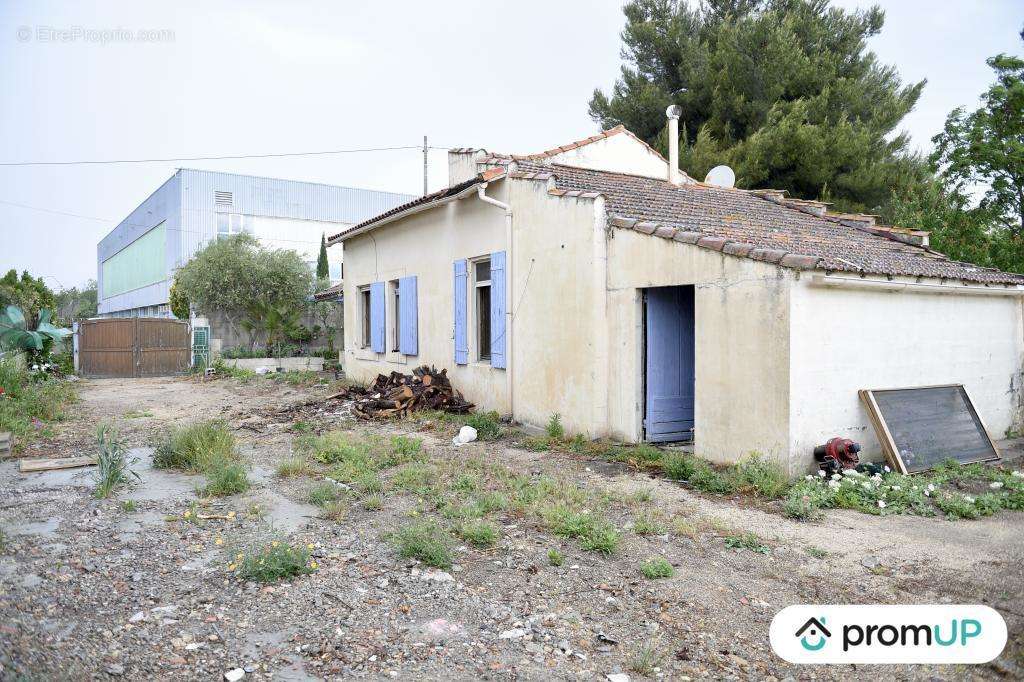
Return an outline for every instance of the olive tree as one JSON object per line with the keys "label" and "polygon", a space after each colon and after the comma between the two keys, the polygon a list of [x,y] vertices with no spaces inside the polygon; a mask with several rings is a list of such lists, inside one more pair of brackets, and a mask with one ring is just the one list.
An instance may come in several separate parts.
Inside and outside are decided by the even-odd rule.
{"label": "olive tree", "polygon": [[196,253],[192,259],[176,273],[174,284],[180,295],[187,299],[196,310],[205,315],[220,314],[234,327],[256,318],[257,324],[247,325],[252,344],[263,327],[258,311],[270,308],[300,310],[304,308],[313,289],[313,275],[296,251],[264,248],[251,236],[245,233],[213,241]]}

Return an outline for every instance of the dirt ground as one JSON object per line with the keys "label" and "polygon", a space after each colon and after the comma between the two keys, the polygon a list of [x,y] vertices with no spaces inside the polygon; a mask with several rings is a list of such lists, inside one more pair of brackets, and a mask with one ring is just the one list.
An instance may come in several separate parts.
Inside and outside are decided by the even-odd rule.
{"label": "dirt ground", "polygon": [[[295,388],[263,380],[247,383],[182,379],[83,380],[80,399],[52,440],[31,446],[24,456],[61,456],[94,453],[93,431],[99,422],[114,422],[132,445],[140,482],[109,500],[94,500],[89,469],[21,475],[12,460],[0,462],[0,527],[8,540],[0,553],[0,679],[221,679],[225,672],[241,667],[247,679],[604,679],[621,672],[633,679],[871,679],[883,674],[898,679],[1021,679],[1024,644],[1024,515],[1007,511],[975,522],[832,511],[824,522],[804,523],[785,519],[773,505],[699,495],[673,483],[607,463],[511,447],[508,440],[453,448],[446,433],[414,423],[354,424],[343,405],[313,411],[315,428],[415,434],[435,461],[483,458],[529,476],[549,475],[622,500],[609,514],[623,532],[620,550],[608,558],[545,532],[530,520],[499,514],[502,540],[489,551],[459,546],[451,571],[436,571],[399,557],[386,538],[417,506],[411,496],[389,495],[381,512],[352,505],[343,521],[326,520],[306,498],[317,477],[281,480],[273,474],[277,462],[292,455],[293,432],[278,410],[326,395],[327,387]],[[803,603],[987,603],[1005,616],[1011,639],[1002,657],[990,665],[966,667],[795,667],[772,655],[768,642],[768,624],[781,607]],[[196,501],[201,478],[151,469],[147,443],[164,426],[212,416],[228,419],[252,468],[253,490],[209,504],[207,514],[232,517],[185,524],[180,515]],[[271,587],[236,579],[228,570],[229,552],[269,524],[296,542],[311,543],[318,571]],[[684,518],[695,530],[690,534],[638,535],[629,531],[639,499],[668,518]],[[644,558],[661,555],[675,566],[674,578],[647,581],[638,571]],[[767,553],[726,548],[726,528],[763,537]],[[637,654],[648,647],[654,667],[646,677],[633,669]],[[555,547],[566,557],[563,566],[551,566],[546,556]],[[132,512],[120,506],[128,498],[137,502]]]}

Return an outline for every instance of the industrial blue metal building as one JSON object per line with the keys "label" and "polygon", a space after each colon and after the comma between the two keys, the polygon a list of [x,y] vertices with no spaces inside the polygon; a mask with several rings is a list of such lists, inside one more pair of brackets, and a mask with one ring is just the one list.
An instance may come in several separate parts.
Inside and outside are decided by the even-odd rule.
{"label": "industrial blue metal building", "polygon": [[[198,249],[219,235],[249,232],[270,247],[295,249],[314,266],[322,233],[332,234],[415,198],[409,195],[287,180],[181,168],[97,244],[97,279],[99,287],[99,315],[105,317],[172,317],[169,308],[169,289],[175,270],[185,264]],[[332,281],[341,281],[340,255],[330,251]]]}

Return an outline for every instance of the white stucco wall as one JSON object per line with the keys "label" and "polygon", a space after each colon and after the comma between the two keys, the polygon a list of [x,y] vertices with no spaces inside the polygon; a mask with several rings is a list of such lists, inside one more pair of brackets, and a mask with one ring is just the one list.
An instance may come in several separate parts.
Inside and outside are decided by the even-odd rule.
{"label": "white stucco wall", "polygon": [[[331,236],[349,226],[343,223],[328,222],[289,218],[264,216],[253,216],[253,234],[264,246],[274,249],[294,250],[308,263],[312,263],[314,270],[319,253],[321,235]],[[337,273],[341,269],[336,267],[342,263],[342,249],[328,249],[328,260]],[[332,281],[338,281],[341,277],[332,277]]]}
{"label": "white stucco wall", "polygon": [[[473,197],[435,207],[343,242],[346,271],[344,281],[345,348],[343,362],[347,375],[359,381],[372,381],[378,373],[408,372],[416,366],[428,364],[447,369],[454,386],[482,410],[496,410],[505,415],[509,410],[505,371],[478,360],[471,304],[469,321],[470,363],[462,366],[454,364],[453,262],[458,259],[475,258],[506,249],[504,212]],[[407,356],[394,352],[379,354],[361,346],[361,304],[358,288],[378,281],[385,282],[412,275],[417,276],[418,302],[418,355]],[[506,183],[496,183],[487,192],[501,201],[508,197]],[[391,348],[390,331],[395,314],[391,297],[387,295],[388,347]]]}
{"label": "white stucco wall", "polygon": [[791,291],[792,330],[790,343],[792,351],[790,432],[795,474],[813,467],[812,448],[833,436],[848,437],[864,445],[864,459],[882,460],[881,448],[858,394],[859,389],[903,387],[963,383],[993,439],[1000,439],[1019,417],[1024,339],[1019,297],[897,292],[814,286],[806,275]]}
{"label": "white stucco wall", "polygon": [[550,158],[550,162],[583,168],[612,171],[663,179],[667,179],[668,165],[663,158],[641,142],[625,133],[620,133],[610,137],[561,153]]}
{"label": "white stucco wall", "polygon": [[608,297],[609,319],[608,336],[613,342],[608,390],[610,436],[633,442],[641,439],[644,403],[643,386],[643,350],[644,336],[640,289],[651,286],[695,285],[695,453],[715,462],[732,462],[755,450],[784,464],[787,460],[789,439],[789,294],[793,273],[775,266],[627,230],[616,230],[609,244]]}

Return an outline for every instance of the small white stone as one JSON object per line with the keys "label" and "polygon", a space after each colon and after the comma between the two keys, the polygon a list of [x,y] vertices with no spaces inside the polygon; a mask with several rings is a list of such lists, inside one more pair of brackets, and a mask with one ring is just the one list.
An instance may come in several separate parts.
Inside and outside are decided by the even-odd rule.
{"label": "small white stone", "polygon": [[236,682],[242,679],[245,675],[245,671],[241,668],[235,668],[224,673],[224,679],[228,682]]}

